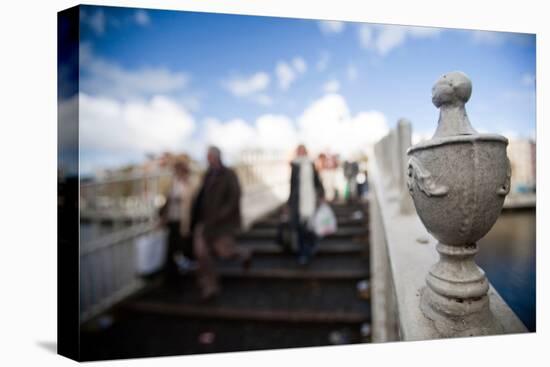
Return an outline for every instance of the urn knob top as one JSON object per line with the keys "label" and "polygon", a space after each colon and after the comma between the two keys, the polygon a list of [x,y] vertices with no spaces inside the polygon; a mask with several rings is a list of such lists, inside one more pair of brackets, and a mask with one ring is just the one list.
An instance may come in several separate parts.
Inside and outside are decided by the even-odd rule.
{"label": "urn knob top", "polygon": [[472,84],[467,75],[459,71],[455,71],[442,75],[434,85],[432,89],[432,102],[438,108],[445,104],[465,104],[470,98],[472,90]]}
{"label": "urn knob top", "polygon": [[432,88],[432,101],[435,106],[440,109],[440,115],[437,129],[433,137],[436,138],[440,137],[477,134],[476,130],[472,127],[468,118],[465,107],[466,102],[470,99],[472,91],[472,84],[467,75],[459,71],[455,71],[442,75]]}

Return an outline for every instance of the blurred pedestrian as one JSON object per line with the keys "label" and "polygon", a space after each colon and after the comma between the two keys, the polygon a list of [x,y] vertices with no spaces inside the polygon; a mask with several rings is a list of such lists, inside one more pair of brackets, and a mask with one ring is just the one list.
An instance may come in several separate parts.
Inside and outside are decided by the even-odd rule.
{"label": "blurred pedestrian", "polygon": [[344,161],[344,175],[346,179],[346,195],[345,197],[348,204],[356,200],[357,196],[357,185],[356,178],[359,172],[359,164],[355,161]]}
{"label": "blurred pedestrian", "polygon": [[368,192],[368,173],[366,169],[358,173],[357,178],[357,194],[360,199],[365,199]]}
{"label": "blurred pedestrian", "polygon": [[201,297],[204,301],[214,298],[220,291],[213,255],[223,258],[232,258],[240,260],[244,268],[249,268],[251,260],[251,252],[238,246],[234,237],[241,227],[240,197],[241,191],[238,178],[234,171],[223,164],[220,150],[212,145],[207,151],[208,168],[202,180],[202,184],[193,206],[193,224],[192,222],[195,255],[198,261],[197,278],[199,287],[201,291]]}
{"label": "blurred pedestrian", "polygon": [[322,183],[324,189],[325,197],[326,201],[332,201],[336,199],[337,174],[336,170],[337,166],[336,160],[334,156],[329,154],[321,153],[318,157],[316,161],[316,167]]}
{"label": "blurred pedestrian", "polygon": [[178,158],[173,164],[173,178],[168,191],[165,195],[166,201],[160,212],[161,223],[167,227],[168,231],[168,246],[166,259],[164,269],[167,280],[175,280],[179,273],[178,263],[182,263],[182,259],[188,263],[194,257],[193,250],[191,232],[191,211],[193,199],[196,193],[198,185],[197,181],[191,174],[188,162]]}
{"label": "blurred pedestrian", "polygon": [[290,214],[291,227],[296,234],[298,241],[298,260],[301,265],[306,265],[310,260],[317,242],[317,238],[309,226],[309,222],[316,210],[318,202],[324,199],[324,190],[318,174],[313,162],[308,157],[305,145],[298,145],[296,152],[296,157],[291,164],[291,170],[290,193],[288,201],[288,206]]}

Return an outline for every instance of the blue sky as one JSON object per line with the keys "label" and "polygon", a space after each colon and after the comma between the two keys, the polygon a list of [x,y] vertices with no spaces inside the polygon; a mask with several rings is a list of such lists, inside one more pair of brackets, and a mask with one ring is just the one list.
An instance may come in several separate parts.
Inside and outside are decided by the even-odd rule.
{"label": "blue sky", "polygon": [[459,70],[469,75],[473,82],[473,93],[467,109],[474,127],[481,131],[500,133],[511,136],[535,136],[535,36],[523,34],[380,25],[346,22],[321,22],[313,20],[122,8],[83,6],[81,11],[80,66],[81,168],[85,171],[139,161],[145,153],[169,150],[187,151],[197,157],[203,155],[206,144],[215,143],[230,155],[249,147],[261,146],[271,150],[288,151],[298,142],[305,142],[315,150],[327,149],[349,155],[376,140],[402,116],[411,120],[416,137],[433,134],[439,114],[431,102],[431,88],[436,79],[445,72]]}

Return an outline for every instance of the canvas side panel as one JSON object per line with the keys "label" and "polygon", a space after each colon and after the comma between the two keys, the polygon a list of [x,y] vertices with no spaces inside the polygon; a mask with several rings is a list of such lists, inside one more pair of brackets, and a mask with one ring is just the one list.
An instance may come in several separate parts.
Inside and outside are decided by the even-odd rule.
{"label": "canvas side panel", "polygon": [[69,358],[79,360],[79,202],[79,149],[78,130],[79,50],[79,7],[74,7],[58,13],[58,152],[58,219],[57,230],[58,234],[57,251],[58,268],[57,299],[58,304],[57,341],[58,353]]}

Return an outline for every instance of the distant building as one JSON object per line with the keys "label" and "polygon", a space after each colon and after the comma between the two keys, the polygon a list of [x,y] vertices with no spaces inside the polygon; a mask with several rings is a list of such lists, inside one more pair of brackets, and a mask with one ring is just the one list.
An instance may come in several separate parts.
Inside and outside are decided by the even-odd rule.
{"label": "distant building", "polygon": [[510,160],[512,172],[511,183],[511,192],[514,193],[534,192],[536,188],[536,143],[530,139],[510,139],[507,151]]}

